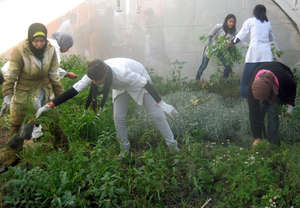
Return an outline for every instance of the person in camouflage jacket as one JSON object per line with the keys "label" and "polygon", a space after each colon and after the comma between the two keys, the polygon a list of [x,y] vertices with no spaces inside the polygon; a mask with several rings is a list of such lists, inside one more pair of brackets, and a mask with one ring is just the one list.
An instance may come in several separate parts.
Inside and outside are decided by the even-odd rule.
{"label": "person in camouflage jacket", "polygon": [[54,48],[47,40],[47,29],[42,23],[35,23],[30,26],[28,32],[28,38],[15,47],[11,53],[8,76],[6,77],[2,87],[2,93],[4,97],[4,101],[9,105],[10,103],[10,114],[11,134],[17,134],[24,119],[28,102],[33,103],[36,108],[38,108],[60,94],[64,91],[60,79],[59,74],[57,70],[58,64],[57,56]]}

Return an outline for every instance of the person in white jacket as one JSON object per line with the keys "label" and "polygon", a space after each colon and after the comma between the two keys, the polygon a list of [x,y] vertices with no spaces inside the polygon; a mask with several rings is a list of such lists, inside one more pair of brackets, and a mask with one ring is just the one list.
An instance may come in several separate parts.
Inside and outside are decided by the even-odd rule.
{"label": "person in white jacket", "polygon": [[[54,33],[53,33],[51,38],[48,39],[48,40],[53,47],[54,45],[56,52],[59,65],[61,61],[61,53],[64,53],[68,51],[73,45],[73,40],[72,36],[66,33],[62,32],[56,32]],[[76,74],[72,72],[68,72],[65,70],[59,67],[58,70],[61,78],[66,77],[70,78],[71,79],[76,79],[77,77],[77,75]]]}
{"label": "person in white jacket", "polygon": [[103,90],[102,89],[103,98],[99,107],[103,108],[110,88],[112,88],[112,92],[114,115],[114,121],[117,133],[117,137],[120,143],[120,147],[121,151],[120,156],[124,156],[130,149],[130,144],[128,139],[126,123],[125,121],[128,109],[128,104],[130,97],[139,105],[143,105],[151,116],[156,126],[163,136],[170,151],[178,151],[177,141],[176,141],[163,112],[166,113],[172,117],[177,113],[176,109],[172,106],[164,102],[157,93],[152,86],[150,77],[144,66],[140,63],[134,60],[126,58],[114,58],[103,61],[97,59],[91,62],[88,67],[87,74],[83,76],[81,80],[74,84],[72,88],[71,88],[49,103],[38,109],[36,116],[37,118],[45,111],[49,110],[75,96],[89,86],[97,86],[104,83]]}
{"label": "person in white jacket", "polygon": [[254,17],[249,18],[244,22],[242,27],[232,42],[229,43],[229,45],[238,43],[240,40],[244,40],[250,32],[250,41],[248,50],[246,55],[244,69],[241,82],[240,94],[242,98],[247,98],[248,96],[249,83],[251,75],[253,71],[260,63],[265,62],[273,62],[273,57],[271,47],[271,42],[274,41],[274,36],[272,30],[271,24],[266,15],[266,9],[264,5],[259,4],[254,7],[253,13]]}

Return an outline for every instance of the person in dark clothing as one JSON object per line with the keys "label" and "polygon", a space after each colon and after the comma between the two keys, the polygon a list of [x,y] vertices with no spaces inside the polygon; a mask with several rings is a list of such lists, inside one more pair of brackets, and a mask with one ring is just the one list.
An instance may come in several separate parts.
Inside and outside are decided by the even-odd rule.
{"label": "person in dark clothing", "polygon": [[[208,56],[207,55],[207,47],[213,44],[219,39],[221,35],[225,35],[227,39],[231,39],[235,36],[236,32],[236,19],[235,15],[231,14],[228,14],[225,18],[223,24],[217,24],[213,29],[208,35],[208,44],[204,49],[203,53],[202,62],[197,72],[196,76],[196,80],[200,80],[201,76],[203,72],[207,67],[209,60]],[[224,78],[227,78],[232,71],[232,70],[231,66],[227,64],[224,57],[222,53],[221,52],[218,56],[219,59],[224,66]]]}
{"label": "person in dark clothing", "polygon": [[[289,67],[279,62],[265,62],[267,63],[262,63],[256,67],[252,74],[250,81],[249,93],[248,100],[249,112],[249,116],[252,133],[255,139],[253,143],[253,146],[257,145],[261,140],[263,136],[266,137],[271,144],[280,145],[280,138],[278,137],[279,121],[279,111],[281,105],[288,105],[288,113],[292,113],[293,106],[295,106],[296,88],[296,81]],[[266,113],[267,115],[267,135],[265,131],[264,118]]]}

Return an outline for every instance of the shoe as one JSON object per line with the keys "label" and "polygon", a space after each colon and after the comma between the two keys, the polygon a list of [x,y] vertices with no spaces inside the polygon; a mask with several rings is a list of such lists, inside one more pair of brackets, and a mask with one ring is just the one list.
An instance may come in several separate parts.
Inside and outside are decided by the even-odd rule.
{"label": "shoe", "polygon": [[31,137],[35,142],[37,141],[43,136],[42,127],[39,123],[38,125],[34,125],[33,130],[31,136]]}

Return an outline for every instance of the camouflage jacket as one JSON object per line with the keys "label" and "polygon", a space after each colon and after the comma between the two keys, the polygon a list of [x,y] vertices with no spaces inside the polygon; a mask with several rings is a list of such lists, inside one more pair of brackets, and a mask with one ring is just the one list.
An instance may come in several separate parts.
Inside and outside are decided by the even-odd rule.
{"label": "camouflage jacket", "polygon": [[8,72],[9,70],[8,76],[5,77],[5,82],[3,83],[2,90],[3,96],[14,94],[12,102],[19,103],[27,103],[29,98],[34,98],[30,101],[36,102],[40,94],[42,88],[45,93],[45,102],[46,102],[62,93],[63,89],[59,76],[57,69],[58,67],[58,63],[57,58],[54,47],[48,43],[41,63],[33,54],[29,48],[28,40],[25,40],[14,48],[11,55],[9,67]]}

